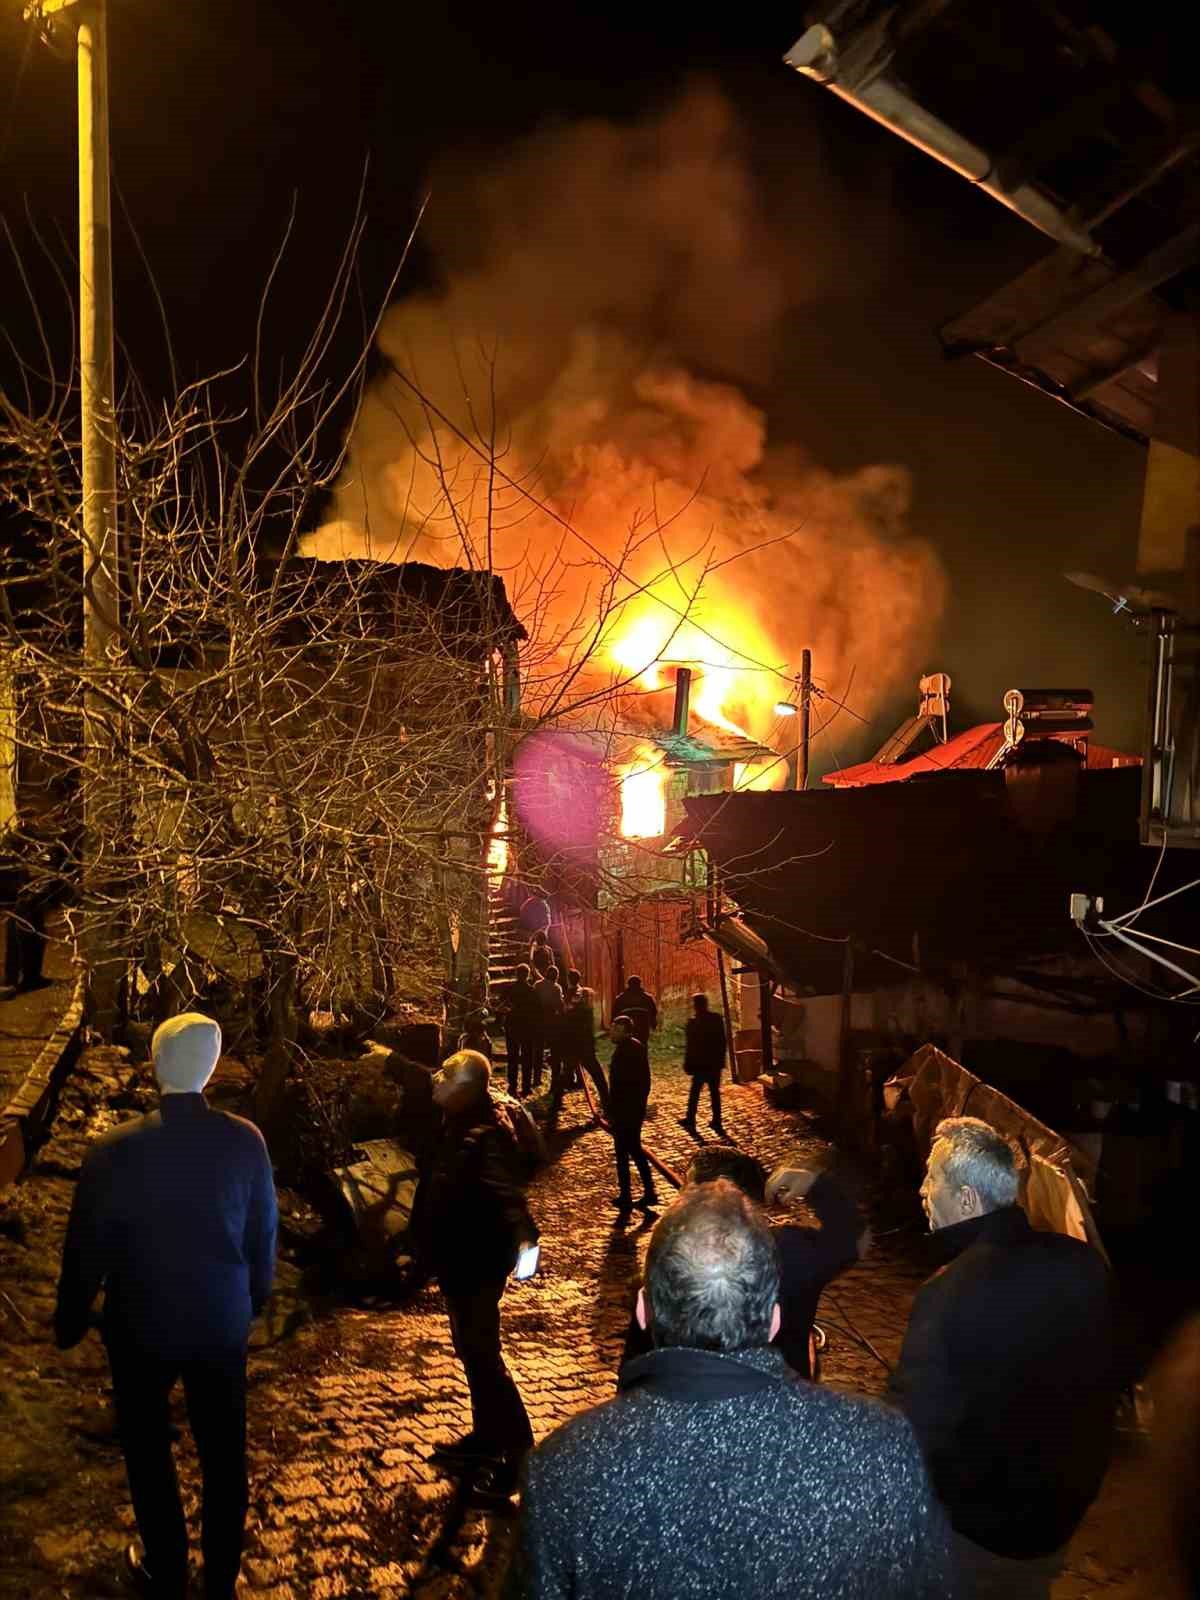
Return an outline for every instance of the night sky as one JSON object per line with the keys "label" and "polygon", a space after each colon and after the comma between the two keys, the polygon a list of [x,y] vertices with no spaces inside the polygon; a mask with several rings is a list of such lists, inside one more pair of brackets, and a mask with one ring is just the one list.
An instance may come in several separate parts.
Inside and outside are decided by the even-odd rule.
{"label": "night sky", "polygon": [[[1089,684],[1096,692],[1099,737],[1135,749],[1141,720],[1140,643],[1109,617],[1103,600],[1069,587],[1059,574],[1080,567],[1127,578],[1133,570],[1143,452],[978,362],[945,362],[934,330],[1050,248],[1030,228],[783,66],[779,58],[805,25],[801,6],[729,6],[708,26],[647,6],[404,6],[312,0],[110,0],[118,329],[125,353],[151,391],[167,381],[160,319],[127,217],[154,272],[182,373],[192,375],[240,358],[251,341],[259,290],[294,200],[298,217],[269,325],[278,350],[307,329],[324,296],[366,167],[369,227],[359,267],[364,305],[375,303],[389,277],[431,171],[446,153],[486,151],[559,120],[582,116],[627,117],[665,102],[692,77],[715,79],[743,117],[763,203],[804,287],[779,337],[774,370],[753,390],[779,440],[798,439],[821,463],[841,472],[878,460],[904,463],[916,479],[912,526],[936,544],[951,580],[940,650],[927,664],[954,675],[957,720],[998,715],[1002,690],[1017,684]],[[60,336],[66,327],[49,268],[38,256],[29,218],[69,273],[75,226],[73,67],[39,45],[28,51],[18,2],[0,0],[0,203]],[[0,277],[5,329],[21,344],[30,333],[10,262]],[[419,247],[405,282],[423,287],[430,268]],[[847,726],[842,760],[869,754]]]}

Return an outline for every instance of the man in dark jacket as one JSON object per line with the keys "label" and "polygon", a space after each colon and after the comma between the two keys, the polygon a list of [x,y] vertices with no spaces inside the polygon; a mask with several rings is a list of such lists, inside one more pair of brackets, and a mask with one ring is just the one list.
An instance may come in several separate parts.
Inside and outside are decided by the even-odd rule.
{"label": "man in dark jacket", "polygon": [[653,1230],[640,1309],[656,1347],[624,1368],[618,1396],[559,1427],[528,1459],[519,1541],[517,1578],[530,1600],[608,1600],[616,1595],[651,1600],[922,1600],[944,1600],[954,1592],[947,1531],[912,1432],[902,1417],[875,1403],[797,1382],[770,1343],[778,1322],[778,1267],[771,1233],[759,1211],[729,1183],[719,1181],[687,1190]]}
{"label": "man in dark jacket", "polygon": [[445,1298],[454,1348],[464,1370],[470,1394],[473,1427],[466,1436],[434,1452],[434,1462],[452,1472],[469,1473],[478,1499],[503,1501],[515,1490],[520,1462],[532,1444],[532,1432],[521,1398],[504,1362],[500,1342],[500,1301],[521,1248],[539,1237],[524,1198],[519,1156],[513,1138],[500,1123],[490,1097],[488,1064],[483,1056],[465,1050],[449,1057],[435,1081],[434,1096],[444,1115],[444,1131],[415,1204],[416,1226],[424,1262],[439,1281]]}
{"label": "man in dark jacket", "polygon": [[723,1019],[710,1012],[707,994],[699,993],[692,997],[693,1014],[686,1024],[683,1070],[691,1079],[687,1111],[680,1125],[694,1136],[697,1132],[696,1121],[701,1090],[708,1086],[711,1114],[710,1123],[714,1132],[723,1137],[720,1089],[727,1053],[726,1034]]}
{"label": "man in dark jacket", "polygon": [[519,1093],[527,1097],[533,1092],[535,1056],[538,1050],[543,1028],[541,1003],[530,981],[530,968],[522,963],[516,969],[516,974],[505,998],[504,1024],[506,1039],[508,1090],[515,1099]]}
{"label": "man in dark jacket", "polygon": [[587,1071],[596,1089],[600,1111],[606,1114],[608,1102],[608,1085],[596,1051],[595,1018],[595,997],[593,991],[583,984],[581,972],[573,969],[568,972],[564,994],[566,1009],[564,1019],[564,1069],[568,1084],[582,1071]]}
{"label": "man in dark jacket", "polygon": [[612,1013],[614,1017],[625,1015],[632,1020],[634,1036],[644,1045],[648,1044],[650,1033],[657,1027],[658,1009],[656,999],[645,990],[640,977],[631,975],[626,987],[614,1002]]}
{"label": "man in dark jacket", "polygon": [[936,1489],[949,1512],[961,1561],[982,1595],[1047,1596],[1064,1547],[1098,1490],[1110,1456],[1116,1395],[1113,1323],[1107,1268],[1097,1251],[1073,1238],[1033,1230],[1017,1201],[1019,1179],[1013,1148],[985,1122],[957,1117],[937,1126],[921,1196],[938,1244],[951,1259],[917,1294],[891,1390],[921,1439]]}
{"label": "man in dark jacket", "polygon": [[647,1209],[656,1204],[658,1199],[649,1162],[642,1145],[641,1134],[649,1099],[651,1076],[646,1046],[635,1035],[632,1020],[625,1016],[616,1016],[611,1024],[610,1033],[615,1046],[609,1069],[609,1120],[614,1140],[619,1192],[612,1200],[622,1215],[628,1215],[634,1209],[630,1181],[630,1162],[635,1163],[643,1185],[643,1193],[637,1205]]}
{"label": "man in dark jacket", "polygon": [[274,1267],[277,1213],[271,1166],[263,1139],[252,1123],[208,1108],[202,1092],[220,1056],[221,1034],[217,1022],[193,1012],[166,1021],[155,1033],[151,1048],[162,1096],[159,1110],[114,1129],[92,1145],[84,1162],[70,1215],[57,1298],[56,1335],[59,1348],[71,1348],[86,1335],[96,1294],[104,1287],[103,1335],[109,1355],[120,1438],[145,1559],[129,1556],[141,1585],[156,1596],[182,1600],[188,1581],[188,1535],[174,1470],[168,1403],[174,1383],[181,1378],[203,1478],[202,1550],[208,1600],[232,1600],[239,1570],[248,1497],[245,1453],[247,1341],[251,1322],[269,1295]]}
{"label": "man in dark jacket", "polygon": [[[724,1179],[734,1184],[754,1205],[805,1198],[822,1226],[818,1229],[783,1222],[771,1225],[779,1261],[780,1327],[772,1343],[794,1373],[806,1379],[812,1377],[811,1336],[821,1290],[836,1276],[856,1261],[865,1246],[860,1243],[865,1235],[853,1197],[832,1175],[792,1166],[779,1167],[769,1179],[758,1159],[728,1146],[711,1145],[697,1152],[685,1174],[685,1188]],[[627,1332],[621,1366],[652,1348],[651,1336],[633,1314]]]}
{"label": "man in dark jacket", "polygon": [[552,1092],[557,1099],[562,1094],[562,1029],[565,1007],[564,995],[559,980],[559,969],[552,964],[547,968],[543,977],[533,985],[541,1008],[542,1030],[535,1065],[535,1083],[540,1081],[543,1063],[543,1051],[549,1058]]}
{"label": "man in dark jacket", "polygon": [[555,965],[555,956],[545,931],[538,931],[534,936],[530,946],[528,964],[538,979],[545,977],[550,967]]}

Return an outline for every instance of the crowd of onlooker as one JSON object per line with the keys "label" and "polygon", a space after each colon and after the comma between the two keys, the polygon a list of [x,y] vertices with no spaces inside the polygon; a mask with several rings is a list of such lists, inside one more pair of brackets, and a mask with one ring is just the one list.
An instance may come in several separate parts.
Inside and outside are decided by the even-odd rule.
{"label": "crowd of onlooker", "polygon": [[[834,1173],[789,1163],[771,1173],[728,1141],[699,1148],[680,1194],[655,1223],[612,1399],[577,1416],[534,1448],[529,1416],[501,1352],[500,1306],[509,1279],[536,1271],[538,1239],[511,1133],[493,1101],[486,1055],[466,1047],[444,1062],[432,1090],[442,1123],[418,1192],[412,1228],[425,1270],[438,1280],[470,1393],[472,1428],[430,1458],[485,1508],[522,1496],[510,1587],[540,1600],[618,1596],[898,1600],[902,1597],[1047,1596],[1071,1536],[1100,1487],[1111,1453],[1119,1382],[1108,1266],[1092,1245],[1032,1229],[1019,1202],[1020,1164],[1012,1146],[984,1122],[960,1116],[937,1127],[920,1195],[944,1263],[918,1292],[886,1403],[838,1392],[814,1380],[813,1331],[821,1290],[868,1247],[854,1195]],[[246,1337],[270,1287],[276,1220],[270,1161],[254,1126],[208,1108],[203,1091],[221,1050],[217,1023],[195,1013],[165,1022],[152,1041],[161,1107],[98,1140],[83,1166],[65,1245],[56,1323],[61,1346],[83,1338],[100,1288],[120,1434],[143,1549],[129,1551],[129,1575],[145,1593],[182,1600],[189,1582],[187,1529],[174,1472],[167,1397],[181,1379],[202,1468],[204,1584],[211,1600],[235,1595],[246,1511]],[[654,1024],[653,1000],[632,983],[614,1020],[608,1077],[591,1055],[618,1165],[618,1212],[630,1212],[630,1164],[640,1171],[646,1210],[660,1204],[640,1135],[651,1080],[645,1040]],[[1171,1359],[1177,1406],[1162,1434],[1171,1487],[1162,1491],[1182,1554],[1195,1549],[1195,1333]],[[703,996],[695,997],[684,1062],[702,1087],[726,1053]],[[802,1224],[789,1208],[803,1200],[816,1223]]]}

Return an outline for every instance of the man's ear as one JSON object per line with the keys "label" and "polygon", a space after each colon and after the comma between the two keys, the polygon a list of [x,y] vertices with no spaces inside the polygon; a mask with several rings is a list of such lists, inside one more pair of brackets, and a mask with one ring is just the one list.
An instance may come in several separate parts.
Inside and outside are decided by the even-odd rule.
{"label": "man's ear", "polygon": [[774,1342],[779,1332],[781,1325],[781,1313],[779,1304],[777,1302],[773,1307],[771,1317],[769,1338],[769,1342]]}
{"label": "man's ear", "polygon": [[648,1311],[644,1287],[638,1291],[635,1310],[635,1314],[638,1326],[645,1332],[648,1327]]}
{"label": "man's ear", "polygon": [[960,1193],[960,1204],[964,1217],[974,1217],[982,1214],[982,1208],[978,1192],[972,1187],[964,1184]]}

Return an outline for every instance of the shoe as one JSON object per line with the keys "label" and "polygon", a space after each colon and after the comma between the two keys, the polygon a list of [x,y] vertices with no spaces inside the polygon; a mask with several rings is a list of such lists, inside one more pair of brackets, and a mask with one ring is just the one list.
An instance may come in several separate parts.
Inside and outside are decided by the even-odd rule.
{"label": "shoe", "polygon": [[39,992],[53,986],[54,980],[43,976],[29,978],[21,982],[18,987],[17,992],[23,994]]}
{"label": "shoe", "polygon": [[468,1433],[460,1438],[437,1446],[429,1453],[426,1459],[432,1464],[445,1463],[455,1464],[468,1463],[487,1459],[489,1452],[474,1433]]}
{"label": "shoe", "polygon": [[485,1463],[467,1487],[466,1498],[470,1504],[486,1509],[502,1510],[508,1508],[519,1485],[519,1471],[517,1466],[508,1459]]}
{"label": "shoe", "polygon": [[610,1197],[610,1203],[616,1207],[619,1213],[627,1216],[634,1208],[633,1202],[631,1196],[618,1195]]}
{"label": "shoe", "polygon": [[710,1124],[711,1130],[714,1134],[720,1138],[728,1138],[729,1136],[727,1132],[721,1124]]}
{"label": "shoe", "polygon": [[696,1124],[686,1118],[677,1119],[679,1127],[681,1127],[693,1137],[698,1137],[698,1130]]}
{"label": "shoe", "polygon": [[642,1195],[636,1203],[636,1208],[647,1211],[654,1209],[660,1204],[660,1199],[655,1191],[649,1191]]}

